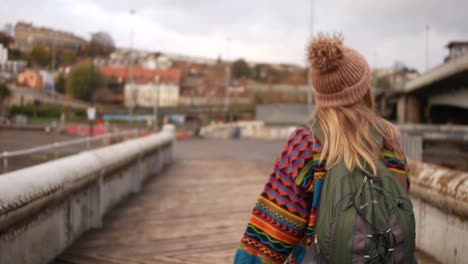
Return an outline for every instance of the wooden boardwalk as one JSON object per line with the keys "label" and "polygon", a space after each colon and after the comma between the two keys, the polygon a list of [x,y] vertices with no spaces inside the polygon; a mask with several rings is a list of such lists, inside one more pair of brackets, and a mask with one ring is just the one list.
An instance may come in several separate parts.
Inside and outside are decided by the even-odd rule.
{"label": "wooden boardwalk", "polygon": [[178,160],[161,175],[155,177],[148,182],[141,193],[133,196],[112,211],[105,217],[102,229],[92,231],[86,234],[55,260],[54,263],[215,263],[232,263],[232,259],[256,199],[268,177],[274,160],[275,153],[279,153],[282,144],[273,142],[261,142],[252,145],[250,141],[237,142],[233,141],[220,142],[205,140],[195,140],[177,143]]}
{"label": "wooden boardwalk", "polygon": [[[236,249],[248,220],[249,215],[268,177],[277,154],[279,154],[283,146],[282,142],[255,141],[243,140],[237,141],[203,140],[192,140],[177,143],[177,161],[162,174],[155,177],[146,184],[142,192],[131,197],[109,213],[104,219],[103,228],[89,232],[77,241],[53,262],[57,264],[76,263],[176,263],[213,264],[231,263]],[[436,263],[419,255],[420,263]]]}

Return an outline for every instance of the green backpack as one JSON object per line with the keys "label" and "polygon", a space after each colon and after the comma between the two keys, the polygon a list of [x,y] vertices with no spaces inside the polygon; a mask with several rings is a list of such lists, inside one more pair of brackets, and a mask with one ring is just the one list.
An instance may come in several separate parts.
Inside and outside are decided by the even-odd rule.
{"label": "green backpack", "polygon": [[[323,184],[319,210],[315,231],[316,239],[308,248],[302,263],[335,263],[339,264],[350,263],[414,263],[415,239],[415,220],[411,201],[405,190],[381,160],[375,158],[375,163],[377,167],[377,175],[371,175],[357,168],[352,173],[348,170],[343,162],[328,170]],[[313,126],[314,135],[322,142],[322,132],[319,126]],[[375,131],[371,131],[377,142],[383,142],[382,137]]]}

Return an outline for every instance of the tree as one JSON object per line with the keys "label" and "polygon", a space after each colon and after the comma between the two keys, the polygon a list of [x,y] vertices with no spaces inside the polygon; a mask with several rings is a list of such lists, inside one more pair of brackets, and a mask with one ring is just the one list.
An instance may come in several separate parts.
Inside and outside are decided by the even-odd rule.
{"label": "tree", "polygon": [[67,93],[75,98],[87,101],[89,101],[93,98],[93,94],[103,87],[105,87],[106,81],[105,77],[99,68],[95,66],[91,63],[82,63],[77,65],[70,71],[66,85]]}
{"label": "tree", "polygon": [[11,43],[13,39],[7,34],[3,32],[0,32],[0,44],[4,45],[3,46],[3,47],[8,48],[10,43]]}
{"label": "tree", "polygon": [[59,52],[57,56],[58,65],[65,66],[73,65],[76,61],[77,57],[77,53],[73,51],[61,51],[63,52]]}
{"label": "tree", "polygon": [[56,91],[61,93],[65,93],[66,85],[65,75],[61,72],[60,72],[58,76],[55,79],[55,81],[54,86]]}
{"label": "tree", "polygon": [[11,49],[10,47],[8,54],[9,60],[28,60],[28,56],[23,54],[20,50],[16,49]]}
{"label": "tree", "polygon": [[84,51],[85,54],[92,57],[97,56],[107,56],[114,51],[115,51],[115,46],[114,42],[112,38],[107,32],[101,32],[103,31],[100,32],[92,33],[91,39],[89,43],[85,46]]}
{"label": "tree", "polygon": [[0,83],[0,109],[1,113],[3,113],[4,107],[3,105],[5,100],[9,97],[11,96],[11,92],[7,85],[5,83],[1,82]]}
{"label": "tree", "polygon": [[42,45],[38,45],[33,48],[33,49],[30,54],[30,60],[32,64],[32,65],[37,66],[46,67],[51,61],[51,54],[49,50],[43,46]]}
{"label": "tree", "polygon": [[234,61],[232,65],[232,76],[237,79],[238,78],[249,78],[250,76],[250,68],[246,61],[243,59],[239,59],[235,61]]}

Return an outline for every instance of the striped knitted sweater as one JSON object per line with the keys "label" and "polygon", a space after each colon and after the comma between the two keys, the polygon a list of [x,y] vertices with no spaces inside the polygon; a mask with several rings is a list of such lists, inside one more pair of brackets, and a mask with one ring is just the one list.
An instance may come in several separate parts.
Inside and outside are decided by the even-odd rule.
{"label": "striped knitted sweater", "polygon": [[[326,173],[325,168],[325,161],[319,162],[321,146],[316,137],[308,130],[304,128],[298,128],[291,134],[287,143],[274,165],[274,168],[253,210],[248,224],[234,259],[234,264],[300,263],[305,253],[305,249],[312,241],[322,185]],[[396,174],[409,175],[405,157],[401,155],[394,155],[395,151],[385,139],[381,149],[385,163],[392,173]],[[395,152],[402,153],[401,147]]]}

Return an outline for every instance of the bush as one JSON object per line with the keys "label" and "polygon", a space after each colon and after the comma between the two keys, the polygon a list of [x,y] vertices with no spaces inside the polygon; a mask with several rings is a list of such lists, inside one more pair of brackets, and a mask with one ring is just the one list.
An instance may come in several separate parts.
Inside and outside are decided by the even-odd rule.
{"label": "bush", "polygon": [[[9,112],[9,116],[12,117],[19,114],[24,115],[29,117],[52,118],[60,118],[63,108],[62,106],[42,106],[27,105],[23,106],[14,106],[10,107]],[[78,110],[72,109],[67,109],[67,113],[71,113],[73,115],[77,117],[86,117],[86,113],[85,110],[77,109]]]}
{"label": "bush", "polygon": [[12,116],[20,114],[23,115],[30,117],[36,116],[43,117],[57,118],[60,117],[61,111],[60,107],[41,106],[27,105],[25,106],[12,106],[9,110],[9,115]]}

